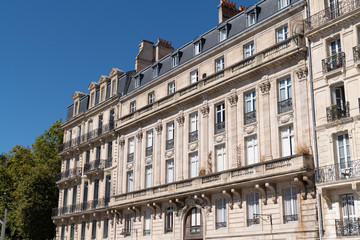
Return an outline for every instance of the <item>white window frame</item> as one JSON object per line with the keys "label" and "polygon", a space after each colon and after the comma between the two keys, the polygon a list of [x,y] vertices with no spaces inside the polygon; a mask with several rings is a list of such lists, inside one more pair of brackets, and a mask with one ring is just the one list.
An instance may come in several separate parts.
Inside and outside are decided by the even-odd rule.
{"label": "white window frame", "polygon": [[190,164],[189,171],[190,169],[189,174],[190,178],[193,178],[198,177],[199,173],[199,165],[198,156],[198,152],[194,152],[189,155],[189,166]]}
{"label": "white window frame", "polygon": [[166,210],[165,215],[165,232],[167,232],[166,230],[169,229],[171,229],[173,232],[173,219],[174,219],[173,217],[174,211],[172,206],[169,206]]}
{"label": "white window frame", "polygon": [[223,27],[219,29],[219,42],[221,42],[227,39],[228,37],[228,31],[226,27]]}
{"label": "white window frame", "polygon": [[133,191],[134,181],[133,171],[128,171],[127,174],[127,192],[131,192]]}
{"label": "white window frame", "polygon": [[105,86],[104,86],[103,87],[102,86],[100,90],[101,96],[101,102],[105,101]]}
{"label": "white window frame", "polygon": [[283,157],[290,156],[294,154],[295,154],[294,133],[293,125],[289,125],[280,128],[281,147],[281,156]]}
{"label": "white window frame", "polygon": [[194,43],[194,55],[197,55],[201,53],[201,47],[202,49],[201,42],[200,40]]}
{"label": "white window frame", "polygon": [[254,42],[251,42],[245,45],[244,46],[244,58],[246,58],[250,57],[254,55],[255,48],[254,47]]}
{"label": "white window frame", "polygon": [[134,88],[136,88],[140,87],[140,77],[138,76],[139,77],[135,77],[134,86]]}
{"label": "white window frame", "polygon": [[332,56],[336,54],[341,52],[342,51],[341,42],[340,38],[338,38],[329,42],[329,50],[330,56]]}
{"label": "white window frame", "polygon": [[166,179],[167,183],[171,183],[174,182],[174,160],[172,159],[166,161]]}
{"label": "white window frame", "polygon": [[153,147],[153,130],[150,130],[146,132],[146,147]]}
{"label": "white window frame", "polygon": [[190,75],[190,84],[192,84],[198,81],[198,70],[195,70],[191,72]]}
{"label": "white window frame", "polygon": [[281,9],[286,7],[290,4],[290,0],[278,0],[278,5],[280,10]]}
{"label": "white window frame", "polygon": [[245,95],[245,113],[247,113],[251,112],[256,111],[256,92],[254,89],[253,91],[247,92]]}
{"label": "white window frame", "polygon": [[191,133],[197,131],[198,131],[198,113],[196,112],[189,115],[190,122],[189,120],[189,132]]}
{"label": "white window frame", "polygon": [[279,92],[279,102],[292,98],[292,88],[291,79],[292,78],[288,77],[284,79],[283,79],[278,82]]}
{"label": "white window frame", "polygon": [[251,11],[247,14],[247,25],[250,26],[254,25],[257,21],[257,17],[256,14],[257,14],[255,10]]}
{"label": "white window frame", "polygon": [[171,122],[167,124],[167,140],[173,140],[174,138],[174,122]]}
{"label": "white window frame", "polygon": [[226,207],[227,203],[227,199],[225,198],[221,198],[216,200],[216,221],[217,229],[221,228],[226,227],[227,219]]}
{"label": "white window frame", "polygon": [[254,214],[260,214],[259,207],[259,193],[255,192],[256,193],[250,193],[247,200],[248,200],[247,204],[248,210],[248,219],[255,219],[259,221],[247,224],[249,225],[249,226],[257,224],[261,223],[260,222],[260,218],[258,217],[254,217]]}
{"label": "white window frame", "polygon": [[128,153],[130,154],[134,153],[135,144],[135,140],[134,137],[132,137],[128,139],[128,146],[129,144],[128,149]]}
{"label": "white window frame", "polygon": [[220,172],[226,170],[226,149],[225,145],[220,145],[215,147],[216,161],[216,172]]}
{"label": "white window frame", "polygon": [[172,67],[175,67],[179,65],[179,63],[180,57],[178,53],[173,55],[172,56]]}
{"label": "white window frame", "polygon": [[152,165],[148,165],[150,166],[146,166],[145,171],[145,187],[147,188],[151,188],[152,186]]}
{"label": "white window frame", "polygon": [[340,169],[347,169],[351,167],[351,158],[350,149],[349,136],[347,132],[346,133],[338,134],[336,137],[337,158],[337,162],[339,165]]}
{"label": "white window frame", "polygon": [[[288,30],[288,26],[286,25],[276,30],[276,39],[277,43],[279,43],[287,39],[288,39],[288,34],[289,36]],[[279,0],[282,1],[284,0]]]}
{"label": "white window frame", "polygon": [[215,60],[215,72],[218,72],[224,69],[225,67],[224,57],[222,57]]}
{"label": "white window frame", "polygon": [[191,227],[200,227],[201,225],[201,218],[200,220],[201,214],[201,210],[198,208],[194,208],[191,212],[191,219],[190,223]]}
{"label": "white window frame", "polygon": [[168,95],[170,95],[174,93],[175,93],[175,81],[171,81],[173,82],[168,83]]}
{"label": "white window frame", "polygon": [[130,113],[134,113],[136,110],[136,101],[132,101],[131,103],[130,101]]}
{"label": "white window frame", "polygon": [[143,235],[150,235],[151,227],[151,212],[150,210],[146,210],[144,216],[145,214],[144,219],[144,231],[148,232],[149,233]]}
{"label": "white window frame", "polygon": [[341,213],[342,219],[342,220],[346,220],[353,219],[357,217],[356,215],[355,206],[354,195],[352,194],[346,194],[341,196],[341,209],[342,215]]}
{"label": "white window frame", "polygon": [[112,83],[112,96],[116,95],[116,80],[113,80]]}
{"label": "white window frame", "polygon": [[152,72],[152,77],[155,78],[159,76],[159,66],[157,65],[153,67]]}
{"label": "white window frame", "polygon": [[95,92],[92,92],[90,96],[91,96],[91,107],[94,107],[95,105]]}
{"label": "white window frame", "polygon": [[245,141],[246,143],[246,159],[247,165],[249,165],[254,164],[259,162],[258,157],[258,146],[257,135],[252,136],[248,137],[247,137]]}
{"label": "white window frame", "polygon": [[[288,216],[294,216],[287,219],[286,222],[293,221],[298,221],[298,216],[297,218],[298,212],[297,193],[297,188],[295,187],[286,187],[288,188],[284,189],[284,221],[287,215]],[[296,215],[296,219],[295,217]]]}
{"label": "white window frame", "polygon": [[153,91],[149,93],[148,96],[148,103],[149,105],[153,103],[154,103],[155,99],[155,92]]}
{"label": "white window frame", "polygon": [[223,102],[221,103],[220,103],[215,106],[216,112],[216,123],[221,123],[225,121],[225,103]]}

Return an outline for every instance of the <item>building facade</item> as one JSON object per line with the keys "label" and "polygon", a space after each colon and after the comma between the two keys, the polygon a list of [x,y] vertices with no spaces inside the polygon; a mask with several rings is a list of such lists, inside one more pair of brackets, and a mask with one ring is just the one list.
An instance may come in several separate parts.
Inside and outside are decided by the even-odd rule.
{"label": "building facade", "polygon": [[339,0],[321,1],[311,0],[310,5],[310,13],[309,18],[305,20],[305,36],[309,39],[312,59],[312,67],[314,90],[316,130],[318,149],[318,167],[316,171],[316,180],[317,190],[321,195],[322,216],[324,239],[360,239],[359,223],[360,211],[360,185],[360,163],[359,159],[360,149],[359,121],[360,117],[359,113],[360,99],[359,65],[360,23],[360,1],[354,0]]}
{"label": "building facade", "polygon": [[170,42],[159,39],[155,45],[147,40],[140,43],[134,71],[126,72],[113,68],[107,76],[102,75],[97,82],[91,82],[86,93],[76,91],[73,96],[74,103],[69,106],[67,119],[62,126],[65,132],[64,143],[58,151],[62,159],[62,171],[57,176],[59,191],[59,207],[53,211],[53,220],[57,227],[56,239],[211,239],[318,239],[318,225],[314,176],[310,90],[309,86],[307,49],[303,21],[306,17],[306,2],[299,0],[264,0],[246,9],[228,1],[221,1],[219,7],[219,25],[174,51]]}

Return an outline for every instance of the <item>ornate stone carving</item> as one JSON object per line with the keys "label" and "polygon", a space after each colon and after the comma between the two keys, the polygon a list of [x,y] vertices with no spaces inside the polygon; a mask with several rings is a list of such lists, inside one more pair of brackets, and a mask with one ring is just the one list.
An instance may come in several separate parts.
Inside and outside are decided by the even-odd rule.
{"label": "ornate stone carving", "polygon": [[174,151],[172,150],[168,151],[167,151],[165,155],[166,158],[170,158],[173,157],[174,153]]}
{"label": "ornate stone carving", "polygon": [[187,210],[196,207],[194,208],[202,209],[204,213],[208,216],[211,209],[210,203],[209,203],[205,200],[202,198],[195,195],[196,196],[191,196],[187,198],[186,198],[184,206],[180,209],[179,210],[179,215],[184,215]]}
{"label": "ornate stone carving", "polygon": [[143,137],[143,133],[141,127],[136,134],[136,136],[139,142],[140,141],[141,141]]}
{"label": "ornate stone carving", "polygon": [[131,170],[133,167],[133,163],[128,163],[126,166],[127,170]]}
{"label": "ornate stone carving", "polygon": [[284,124],[289,122],[293,120],[293,114],[291,113],[292,114],[288,114],[278,117],[278,120],[279,124]]}
{"label": "ornate stone carving", "polygon": [[119,140],[120,147],[124,147],[125,143],[125,137],[123,136],[121,136]]}
{"label": "ornate stone carving", "polygon": [[207,117],[209,114],[210,109],[207,102],[206,101],[200,109],[201,113],[202,111],[203,117]]}
{"label": "ornate stone carving", "polygon": [[197,143],[193,143],[189,145],[189,150],[192,151],[196,150],[198,146],[198,144]]}
{"label": "ornate stone carving", "polygon": [[260,87],[260,89],[263,94],[268,93],[269,93],[271,86],[270,82],[268,80],[266,81],[261,83],[259,87]]}
{"label": "ornate stone carving", "polygon": [[157,131],[157,134],[161,134],[162,130],[163,130],[163,126],[161,122],[160,122],[155,126],[155,130]]}
{"label": "ornate stone carving", "polygon": [[308,68],[307,67],[303,67],[298,69],[295,71],[295,73],[297,76],[297,77],[299,80],[304,79],[307,77],[308,72]]}
{"label": "ornate stone carving", "polygon": [[185,118],[183,112],[181,111],[179,115],[176,119],[180,127],[181,126],[184,124],[185,120]]}
{"label": "ornate stone carving", "polygon": [[224,141],[225,137],[224,135],[219,135],[221,136],[217,136],[215,139],[216,142],[219,143],[223,141]]}
{"label": "ornate stone carving", "polygon": [[248,126],[244,128],[244,130],[246,134],[250,134],[254,132],[256,132],[256,127],[258,126],[254,125],[250,125],[252,126]]}
{"label": "ornate stone carving", "polygon": [[232,94],[232,95],[228,97],[228,100],[231,106],[235,106],[237,104],[238,100],[238,96],[236,94]]}
{"label": "ornate stone carving", "polygon": [[150,157],[148,158],[146,158],[145,163],[147,164],[151,164],[152,162],[152,158]]}

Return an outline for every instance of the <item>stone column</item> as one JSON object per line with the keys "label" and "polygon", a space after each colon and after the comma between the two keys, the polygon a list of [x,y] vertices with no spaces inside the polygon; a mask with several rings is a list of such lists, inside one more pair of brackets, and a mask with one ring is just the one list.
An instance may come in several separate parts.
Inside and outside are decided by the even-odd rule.
{"label": "stone column", "polygon": [[200,109],[202,115],[202,119],[199,118],[199,130],[200,136],[199,157],[199,169],[205,169],[206,173],[209,173],[208,165],[207,163],[209,151],[208,142],[209,144],[209,116],[210,108],[207,101],[204,101],[204,102]]}
{"label": "stone column", "polygon": [[135,149],[136,154],[134,157],[134,180],[135,186],[134,190],[139,190],[145,188],[145,180],[144,182],[145,175],[145,171],[144,162],[142,156],[143,149],[142,146],[143,133],[141,128],[140,127],[138,131],[136,134],[137,144],[135,147],[136,151]]}
{"label": "stone column", "polygon": [[184,111],[180,111],[178,116],[176,119],[178,127],[176,132],[175,133],[175,145],[174,147],[176,163],[176,181],[179,181],[184,179],[184,175],[183,168],[184,170],[184,165],[187,164],[187,160],[183,158],[183,142],[184,136],[183,138],[184,132],[184,126],[185,118],[183,112]]}
{"label": "stone column", "polygon": [[162,134],[163,126],[161,120],[159,120],[155,127],[156,133],[157,133],[155,137],[154,135],[154,154],[153,165],[154,181],[155,185],[159,185],[162,184],[161,179],[161,168],[162,170],[161,163],[161,157],[162,139]]}
{"label": "stone column", "polygon": [[[261,136],[258,136],[258,141],[258,145],[260,145],[260,150],[259,161],[272,159],[271,142],[271,131],[270,120],[271,122],[270,115],[270,91],[271,85],[269,81],[269,79],[267,75],[266,75],[262,78],[261,82],[262,82],[259,87],[262,95],[262,97],[257,99],[261,100],[258,105],[260,111],[257,111],[257,118],[260,123],[260,128],[259,132],[262,132],[262,139],[259,138]],[[259,113],[262,113],[260,117]]]}
{"label": "stone column", "polygon": [[230,106],[228,111],[227,112],[227,123],[226,121],[227,126],[226,126],[228,138],[228,143],[226,147],[228,150],[228,161],[227,159],[228,164],[227,165],[228,169],[233,168],[239,167],[237,161],[237,148],[238,144],[237,135],[237,107],[238,97],[236,93],[235,89],[233,89],[230,96],[228,97],[228,101]]}

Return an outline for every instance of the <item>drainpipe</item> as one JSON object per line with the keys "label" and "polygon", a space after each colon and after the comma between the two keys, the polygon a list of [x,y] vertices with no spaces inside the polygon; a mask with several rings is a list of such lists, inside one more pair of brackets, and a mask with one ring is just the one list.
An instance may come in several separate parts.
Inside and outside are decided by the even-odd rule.
{"label": "drainpipe", "polygon": [[[308,49],[308,56],[309,74],[310,90],[311,104],[312,126],[313,141],[314,149],[314,161],[315,169],[319,168],[318,151],[317,139],[316,126],[315,110],[314,95],[313,84],[312,65],[311,46],[311,42],[307,37]],[[318,213],[319,233],[319,239],[322,240],[323,238],[323,223],[322,212],[321,195],[320,195],[317,190],[317,209]],[[307,19],[311,18],[310,17],[310,7],[309,0],[306,0],[307,5],[306,7]]]}

